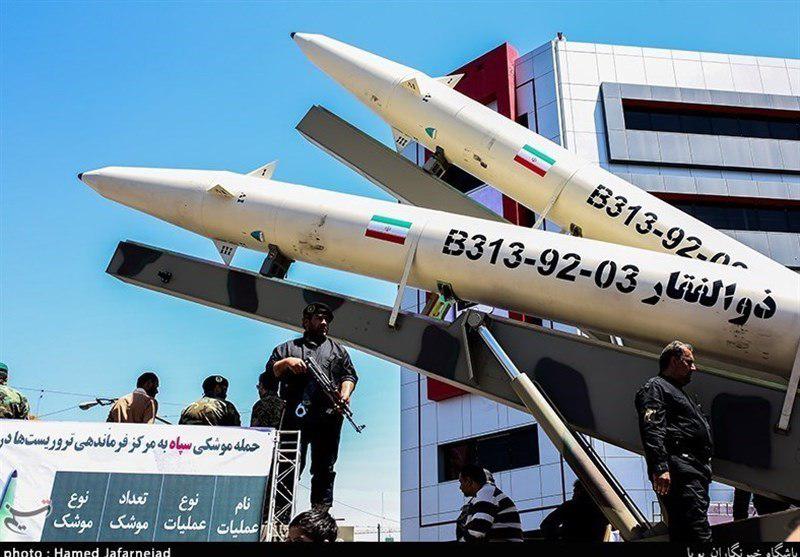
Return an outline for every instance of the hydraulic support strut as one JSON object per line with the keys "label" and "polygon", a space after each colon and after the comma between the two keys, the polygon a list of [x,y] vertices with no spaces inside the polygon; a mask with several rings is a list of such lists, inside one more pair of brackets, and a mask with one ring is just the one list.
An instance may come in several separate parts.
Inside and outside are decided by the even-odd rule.
{"label": "hydraulic support strut", "polygon": [[800,380],[800,343],[796,353],[786,393],[782,407],[778,424],[776,426],[777,431],[784,434],[788,433],[790,426],[790,422]]}
{"label": "hydraulic support strut", "polygon": [[621,537],[627,541],[640,538],[650,527],[649,523],[609,472],[602,465],[587,442],[570,428],[537,385],[526,375],[520,372],[503,348],[483,322],[484,314],[470,310],[466,323],[483,341],[509,377],[512,388],[559,452],[564,458],[581,481],[595,502],[615,529],[619,530]]}

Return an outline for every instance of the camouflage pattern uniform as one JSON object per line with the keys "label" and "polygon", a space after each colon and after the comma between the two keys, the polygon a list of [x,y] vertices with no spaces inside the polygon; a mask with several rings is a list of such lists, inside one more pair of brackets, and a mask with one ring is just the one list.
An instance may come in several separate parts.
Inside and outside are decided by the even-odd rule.
{"label": "camouflage pattern uniform", "polygon": [[270,392],[261,397],[254,405],[251,414],[251,427],[274,428],[280,428],[281,420],[286,403],[276,393]]}
{"label": "camouflage pattern uniform", "polygon": [[0,419],[28,419],[30,410],[29,404],[26,398],[18,391],[5,384],[0,384]]}
{"label": "camouflage pattern uniform", "polygon": [[184,425],[238,426],[241,425],[240,415],[233,404],[226,400],[205,396],[184,409],[179,420],[179,424]]}

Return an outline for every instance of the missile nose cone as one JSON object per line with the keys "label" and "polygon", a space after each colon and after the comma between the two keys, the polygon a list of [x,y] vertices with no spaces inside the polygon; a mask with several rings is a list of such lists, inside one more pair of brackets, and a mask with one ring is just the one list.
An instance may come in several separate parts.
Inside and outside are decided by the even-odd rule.
{"label": "missile nose cone", "polygon": [[213,181],[213,174],[206,171],[189,171],[173,169],[162,169],[131,167],[106,167],[80,173],[81,181],[105,198],[167,220],[174,219],[184,205],[192,200],[197,193],[209,189]]}
{"label": "missile nose cone", "polygon": [[98,179],[101,174],[101,170],[93,170],[91,171],[85,171],[78,173],[77,178],[82,182],[98,192],[98,193],[102,193],[98,188],[100,184]]}
{"label": "missile nose cone", "polygon": [[310,45],[310,43],[313,43],[315,38],[320,36],[311,34],[299,32],[291,32],[290,37],[304,52]]}
{"label": "missile nose cone", "polygon": [[131,167],[116,167],[115,166],[80,172],[80,180],[104,198],[172,223],[192,229],[200,226],[202,200],[205,193],[222,179],[217,175],[224,175],[228,173],[193,170]]}
{"label": "missile nose cone", "polygon": [[375,111],[382,112],[387,107],[394,85],[401,80],[421,73],[410,68],[326,36],[318,34],[294,33],[293,39],[306,57],[315,65]]}

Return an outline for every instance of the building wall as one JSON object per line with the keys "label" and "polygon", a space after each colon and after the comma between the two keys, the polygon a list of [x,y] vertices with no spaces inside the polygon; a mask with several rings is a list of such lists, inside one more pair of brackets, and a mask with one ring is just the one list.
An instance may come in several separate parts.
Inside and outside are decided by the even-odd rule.
{"label": "building wall", "polygon": [[[654,194],[676,194],[783,201],[795,205],[800,201],[800,173],[774,171],[783,168],[783,160],[794,168],[800,159],[800,141],[783,141],[775,163],[758,165],[757,171],[734,168],[771,155],[761,151],[764,140],[752,140],[742,156],[745,163],[716,165],[690,164],[685,165],[629,164],[609,161],[609,138],[600,84],[637,85],[644,97],[674,96],[681,90],[688,90],[723,105],[735,105],[760,100],[767,103],[782,102],[777,108],[800,109],[800,60],[581,43],[555,40],[550,48],[543,47],[518,59],[516,76],[518,115],[524,111],[537,116],[542,134],[551,139],[558,137],[558,116],[550,100],[558,97],[565,146],[570,150]],[[792,268],[800,268],[800,234],[795,232],[727,231],[734,238]],[[662,134],[656,139],[628,132],[628,150],[643,149],[654,150],[655,160],[670,158],[677,134]],[[719,148],[717,136],[701,136],[713,144],[688,145],[689,156],[708,155],[711,149],[721,149],[723,156],[734,151],[724,137]],[[535,99],[535,113],[531,104]]]}
{"label": "building wall", "polygon": [[[741,56],[554,41],[514,60],[515,118],[536,132],[655,194],[713,195],[724,198],[735,196],[768,200],[800,200],[800,174],[672,165],[622,163],[610,161],[601,83],[762,94],[786,97],[800,96],[800,61]],[[429,381],[403,369],[401,385],[401,515],[403,540],[448,541],[454,539],[454,522],[463,503],[457,481],[439,482],[439,448],[442,444],[535,423],[529,415],[474,395],[464,394],[437,401],[428,397]],[[525,530],[535,530],[551,508],[570,497],[574,476],[542,431],[538,432],[540,464],[494,474],[499,486],[517,503]],[[647,478],[644,460],[636,454],[595,440],[593,446],[648,518],[659,518],[658,505]],[[752,231],[731,231],[730,235],[787,265],[800,268],[800,234]],[[729,519],[732,489],[716,482],[712,486],[712,522]],[[500,193],[485,185],[470,194],[500,213],[504,201]],[[403,307],[418,311],[424,304],[424,293],[408,290]],[[420,147],[411,144],[404,154],[421,164],[426,156]],[[543,325],[574,331],[571,327],[545,321]],[[545,223],[546,229],[559,230],[553,223]]]}

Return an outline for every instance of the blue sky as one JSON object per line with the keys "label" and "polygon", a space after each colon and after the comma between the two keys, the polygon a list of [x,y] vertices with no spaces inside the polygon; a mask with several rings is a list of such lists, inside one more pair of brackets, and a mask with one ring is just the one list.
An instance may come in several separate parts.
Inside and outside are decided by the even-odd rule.
{"label": "blue sky", "polygon": [[[292,336],[280,329],[129,286],[103,273],[118,240],[130,239],[215,260],[212,242],[101,198],[75,179],[78,171],[113,165],[223,169],[245,172],[278,158],[277,179],[387,199],[385,194],[304,140],[293,128],[312,104],[320,103],[388,144],[392,137],[381,122],[306,60],[288,36],[291,31],[321,32],[438,76],[507,40],[524,54],[563,31],[570,40],[783,57],[800,57],[800,5],[796,2],[635,3],[571,2],[513,3],[448,2],[320,3],[142,3],[4,2],[0,4],[0,359],[10,365],[12,385],[111,397],[128,391],[142,369],[156,370],[162,378],[161,413],[175,419],[181,407],[200,395],[200,383],[207,374],[222,373],[231,380],[230,399],[246,412],[255,400],[254,383],[272,346]],[[399,519],[399,371],[380,360],[355,353],[353,358],[363,378],[354,401],[355,412],[370,426],[360,437],[346,429],[340,461],[337,499],[380,514],[383,491],[386,515]],[[390,305],[393,285],[297,263],[289,278]],[[25,391],[39,415],[76,405],[83,397]],[[104,411],[69,410],[46,418],[69,420],[103,419]],[[263,256],[239,249],[233,264],[257,270]],[[340,506],[340,514],[362,525],[377,522],[375,518]]]}

